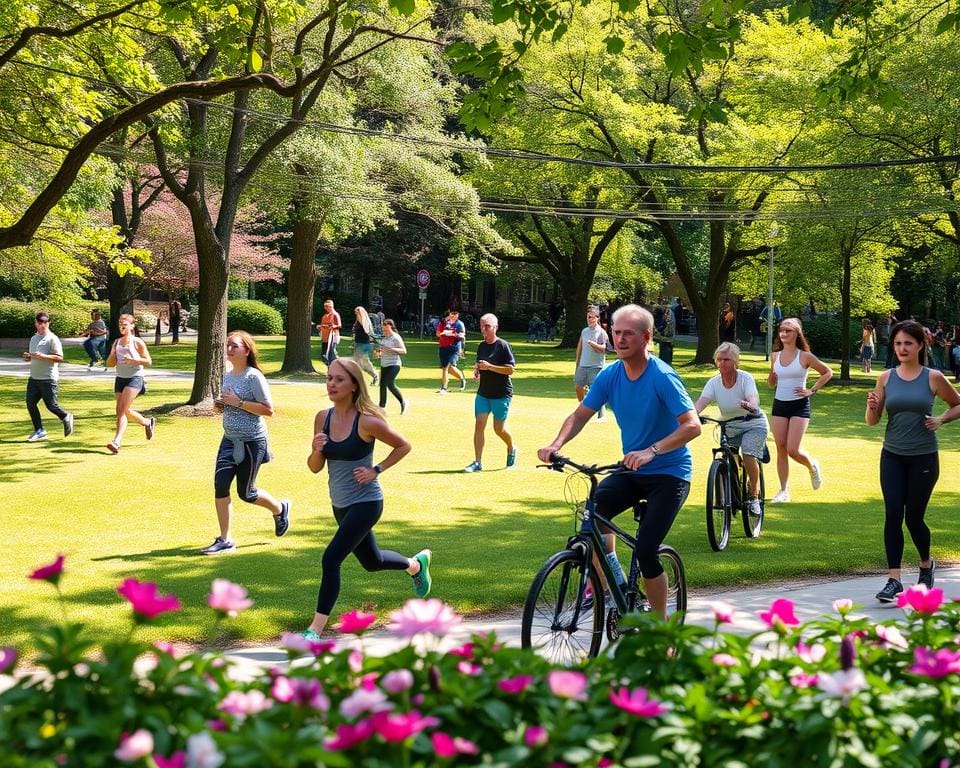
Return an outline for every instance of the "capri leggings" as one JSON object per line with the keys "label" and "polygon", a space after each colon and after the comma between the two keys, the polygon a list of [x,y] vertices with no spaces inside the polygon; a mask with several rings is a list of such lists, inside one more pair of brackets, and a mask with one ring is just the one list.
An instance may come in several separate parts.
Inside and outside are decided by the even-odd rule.
{"label": "capri leggings", "polygon": [[642,576],[647,579],[654,579],[664,572],[657,553],[689,493],[690,483],[680,478],[667,474],[643,475],[632,472],[623,472],[606,477],[599,485],[596,496],[597,513],[611,519],[640,500],[647,499],[647,511],[638,531],[636,553]]}
{"label": "capri leggings", "polygon": [[911,456],[901,455],[882,449],[880,461],[880,481],[885,507],[884,539],[888,568],[900,569],[904,546],[903,525],[904,519],[922,562],[930,557],[930,531],[924,520],[926,508],[939,476],[939,457],[937,452]]}
{"label": "capri leggings", "polygon": [[396,379],[402,366],[396,365],[392,366],[382,366],[380,376],[379,405],[383,409],[387,403],[387,391],[389,390],[396,398],[401,405],[405,402],[402,394],[395,384]]}
{"label": "capri leggings", "polygon": [[248,503],[255,503],[258,498],[258,491],[254,484],[261,465],[267,461],[267,440],[263,438],[243,442],[243,459],[238,465],[235,461],[233,443],[230,439],[223,437],[217,457],[214,482],[215,488],[215,498],[228,498],[230,494],[230,487],[235,477],[237,490],[241,499]]}
{"label": "capri leggings", "polygon": [[406,570],[409,566],[409,559],[395,552],[378,548],[372,529],[382,515],[383,500],[357,502],[346,507],[333,507],[334,515],[339,527],[322,555],[322,574],[317,603],[317,613],[329,616],[339,595],[341,584],[340,566],[352,552],[367,572],[386,570]]}

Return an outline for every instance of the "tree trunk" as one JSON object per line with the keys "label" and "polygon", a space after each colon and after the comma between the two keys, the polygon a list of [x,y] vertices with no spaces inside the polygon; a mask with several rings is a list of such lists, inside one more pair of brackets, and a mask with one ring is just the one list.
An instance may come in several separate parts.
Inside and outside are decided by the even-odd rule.
{"label": "tree trunk", "polygon": [[850,373],[850,300],[852,269],[851,261],[852,247],[848,248],[841,242],[842,258],[841,297],[841,365],[840,382],[847,383],[851,382]]}
{"label": "tree trunk", "polygon": [[286,373],[315,373],[311,357],[312,312],[315,283],[315,262],[317,246],[322,226],[318,221],[298,221],[293,222],[292,254],[288,276],[288,299],[284,358],[281,372]]}
{"label": "tree trunk", "polygon": [[109,307],[108,340],[119,338],[119,316],[124,309],[135,296],[139,283],[128,276],[120,276],[114,269],[110,268],[107,277],[107,292]]}
{"label": "tree trunk", "polygon": [[225,354],[228,284],[228,255],[214,232],[205,210],[199,211],[191,210],[197,249],[199,272],[197,339],[197,349],[193,388],[188,403],[195,405],[219,397],[225,366]]}
{"label": "tree trunk", "polygon": [[565,309],[565,323],[564,334],[558,347],[562,348],[576,348],[585,320],[588,303],[588,293],[592,280],[587,281],[572,279],[560,281],[559,285]]}

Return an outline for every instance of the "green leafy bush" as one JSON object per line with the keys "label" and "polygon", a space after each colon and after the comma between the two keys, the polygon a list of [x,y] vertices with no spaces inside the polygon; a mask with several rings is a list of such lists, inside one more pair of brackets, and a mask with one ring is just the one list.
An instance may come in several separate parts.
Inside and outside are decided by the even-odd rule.
{"label": "green leafy bush", "polygon": [[[141,766],[420,766],[453,765],[630,767],[635,766],[953,766],[960,754],[960,653],[957,647],[960,604],[944,600],[943,590],[911,587],[900,597],[907,614],[875,626],[848,601],[836,601],[834,615],[800,625],[790,601],[780,598],[760,615],[770,629],[749,637],[719,630],[734,619],[733,606],[715,604],[713,629],[667,622],[645,613],[630,618],[639,631],[627,633],[609,653],[576,668],[560,668],[529,651],[503,646],[491,635],[441,653],[436,642],[460,620],[440,600],[414,600],[391,614],[389,632],[411,643],[383,659],[364,655],[362,635],[377,617],[356,611],[341,616],[338,628],[347,639],[312,641],[288,633],[281,641],[297,664],[251,673],[211,654],[180,654],[170,646],[137,641],[136,626],[180,609],[179,600],[131,577],[116,590],[131,604],[133,629],[120,641],[91,638],[81,625],[69,623],[35,632],[30,671],[17,669],[18,649],[0,647],[0,764],[22,766],[96,766],[123,763]],[[222,620],[251,605],[245,589],[218,578],[207,601]],[[59,586],[63,556],[30,576]]]}
{"label": "green leafy bush", "polygon": [[274,335],[283,333],[283,318],[276,309],[256,300],[240,299],[228,301],[227,326],[228,331],[243,330],[255,335]]}
{"label": "green leafy bush", "polygon": [[134,318],[136,328],[141,332],[154,330],[156,328],[158,321],[158,317],[154,313],[146,311],[136,312]]}
{"label": "green leafy bush", "polygon": [[[821,316],[803,322],[804,334],[810,344],[812,352],[820,358],[839,358],[843,355],[842,344],[841,324],[839,318]],[[850,338],[850,346],[849,350],[851,357],[857,357],[861,336],[861,326],[859,322],[851,319],[849,332]]]}
{"label": "green leafy bush", "polygon": [[0,300],[0,338],[26,338],[32,336],[35,332],[34,320],[37,313],[44,310],[50,315],[52,332],[61,338],[78,336],[90,323],[90,312],[94,309],[99,310],[108,323],[109,308],[107,304],[92,302],[66,307],[51,307],[46,304],[22,302],[11,300]]}

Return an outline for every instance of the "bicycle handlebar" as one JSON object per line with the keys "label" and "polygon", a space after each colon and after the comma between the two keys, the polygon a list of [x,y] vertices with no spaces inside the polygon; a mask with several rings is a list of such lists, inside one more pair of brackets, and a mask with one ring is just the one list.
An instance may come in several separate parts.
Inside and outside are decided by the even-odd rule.
{"label": "bicycle handlebar", "polygon": [[589,475],[594,475],[605,474],[625,470],[623,464],[619,462],[608,465],[585,465],[575,462],[568,458],[557,453],[551,454],[551,463],[538,465],[555,471],[562,472],[564,467],[570,467],[579,472]]}
{"label": "bicycle handlebar", "polygon": [[711,417],[700,415],[699,418],[701,423],[711,422],[720,425],[724,425],[735,422],[752,420],[761,418],[762,414],[759,411],[741,416],[734,417],[727,419],[716,419]]}

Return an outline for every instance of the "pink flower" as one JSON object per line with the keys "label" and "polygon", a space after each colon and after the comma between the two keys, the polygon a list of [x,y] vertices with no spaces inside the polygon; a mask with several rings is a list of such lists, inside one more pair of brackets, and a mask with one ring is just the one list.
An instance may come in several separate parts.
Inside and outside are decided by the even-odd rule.
{"label": "pink flower", "polygon": [[796,688],[809,688],[817,685],[818,679],[818,674],[810,674],[796,667],[791,673],[789,678],[792,685]]}
{"label": "pink flower", "polygon": [[898,596],[898,607],[903,608],[907,606],[920,613],[931,614],[936,612],[944,602],[944,594],[941,588],[928,589],[926,585],[918,584],[907,589]]}
{"label": "pink flower", "polygon": [[563,670],[553,670],[548,675],[548,684],[553,694],[560,698],[586,700],[585,690],[587,682],[586,676],[579,672]]}
{"label": "pink flower", "polygon": [[546,745],[549,741],[549,735],[545,727],[539,726],[528,726],[524,734],[524,743],[531,749],[542,747]]}
{"label": "pink flower", "polygon": [[149,620],[164,612],[180,610],[181,604],[175,596],[160,596],[156,593],[158,588],[155,583],[149,582],[142,583],[132,578],[127,578],[116,591],[130,602],[137,620]]}
{"label": "pink flower", "polygon": [[725,667],[732,667],[738,664],[738,660],[731,655],[726,653],[717,653],[712,658],[713,663],[718,666]]}
{"label": "pink flower", "polygon": [[347,750],[369,739],[374,733],[374,726],[369,718],[352,725],[348,724],[337,725],[336,735],[333,739],[329,739],[324,742],[324,746],[329,750],[334,751]]}
{"label": "pink flower", "polygon": [[169,757],[165,757],[161,755],[154,755],[153,758],[156,764],[157,768],[186,768],[186,753],[182,751],[177,751]]}
{"label": "pink flower", "polygon": [[365,613],[358,610],[356,610],[341,615],[340,620],[334,629],[340,632],[354,634],[361,634],[371,626],[376,620],[376,615],[372,613]]}
{"label": "pink flower", "polygon": [[462,621],[461,617],[457,616],[451,608],[438,599],[409,599],[401,610],[393,611],[390,615],[391,622],[387,629],[393,634],[399,637],[409,639],[421,634],[431,634],[437,637],[443,637]]}
{"label": "pink flower", "polygon": [[887,648],[892,647],[898,648],[905,651],[908,647],[908,642],[899,629],[895,626],[888,626],[880,624],[875,627],[876,635],[883,641],[883,646]]}
{"label": "pink flower", "polygon": [[452,737],[446,733],[437,731],[431,734],[431,739],[435,753],[439,758],[452,758],[459,754],[475,755],[479,753],[479,749],[476,744],[467,739],[459,737]]}
{"label": "pink flower", "polygon": [[282,703],[292,703],[299,706],[308,707],[320,711],[325,711],[329,709],[330,703],[319,681],[314,679],[292,678],[281,675],[274,680],[271,690],[272,697]]}
{"label": "pink flower", "polygon": [[4,673],[16,663],[17,657],[17,652],[15,648],[11,646],[0,648],[0,673]]}
{"label": "pink flower", "polygon": [[841,699],[846,704],[852,696],[867,687],[867,682],[860,668],[853,667],[847,670],[842,670],[829,674],[818,676],[817,684],[821,690],[827,694]]}
{"label": "pink flower", "polygon": [[353,649],[348,656],[348,666],[352,672],[359,674],[363,668],[363,652],[359,649]]}
{"label": "pink flower", "polygon": [[927,648],[919,647],[914,650],[914,663],[909,671],[914,674],[932,678],[941,678],[951,674],[960,674],[960,651],[952,651],[946,648],[935,651]]}
{"label": "pink flower", "polygon": [[344,718],[353,719],[364,713],[374,713],[392,709],[394,705],[388,701],[385,693],[379,689],[367,690],[362,688],[355,691],[341,701],[339,711]]}
{"label": "pink flower", "polygon": [[844,598],[845,599],[840,599],[834,600],[832,604],[833,610],[842,616],[847,615],[852,609],[854,604],[852,600]]}
{"label": "pink flower", "polygon": [[716,624],[733,623],[735,610],[733,605],[724,601],[714,601],[710,605]]}
{"label": "pink flower", "polygon": [[624,687],[616,692],[611,690],[610,699],[613,704],[622,710],[639,717],[655,717],[670,711],[671,705],[649,698],[647,689],[640,687],[631,691]]}
{"label": "pink flower", "polygon": [[764,611],[759,614],[761,619],[770,627],[779,631],[783,629],[787,626],[799,625],[799,621],[794,614],[794,606],[793,602],[785,598],[777,598],[773,602],[769,611]]}
{"label": "pink flower", "polygon": [[166,655],[176,659],[180,657],[180,651],[171,643],[164,641],[154,641],[152,645],[157,653]]}
{"label": "pink flower", "polygon": [[827,650],[824,644],[816,643],[812,646],[807,646],[804,642],[799,642],[795,647],[797,654],[802,661],[812,664],[817,664],[825,657]]}
{"label": "pink flower", "polygon": [[390,693],[397,694],[407,690],[413,686],[414,682],[414,677],[412,672],[407,669],[397,669],[390,672],[385,675],[382,682],[383,688]]}
{"label": "pink flower", "polygon": [[246,692],[238,691],[232,691],[219,703],[219,709],[241,719],[249,715],[256,714],[269,708],[273,705],[273,701],[266,696],[262,691],[254,689]]}
{"label": "pink flower", "polygon": [[209,606],[223,616],[235,617],[239,612],[253,606],[253,600],[249,599],[245,588],[226,579],[219,578],[213,580],[210,593],[207,600]]}
{"label": "pink flower", "polygon": [[281,636],[280,645],[290,651],[298,653],[308,653],[318,657],[328,653],[336,653],[338,649],[337,643],[334,639],[315,641],[308,640],[298,633],[284,632]]}
{"label": "pink flower", "polygon": [[55,586],[57,586],[64,570],[64,566],[65,556],[60,553],[54,562],[36,569],[27,577],[34,580],[43,580],[48,582]]}
{"label": "pink flower", "polygon": [[498,682],[498,686],[503,692],[514,695],[519,694],[526,690],[533,683],[533,677],[529,675],[520,675],[514,677],[501,680]]}
{"label": "pink flower", "polygon": [[460,661],[457,665],[458,671],[465,675],[472,676],[478,676],[482,674],[483,670],[481,666],[468,661]]}
{"label": "pink flower", "polygon": [[193,733],[187,740],[187,764],[192,768],[219,768],[226,760],[225,755],[219,751],[216,742],[208,732]]}
{"label": "pink flower", "polygon": [[408,713],[394,713],[383,711],[376,713],[371,718],[374,730],[387,742],[401,742],[419,733],[428,727],[439,725],[439,719],[428,716],[423,718],[416,709]]}
{"label": "pink flower", "polygon": [[125,763],[132,763],[152,754],[154,747],[154,740],[152,734],[144,729],[139,729],[133,733],[122,736],[119,747],[113,752],[116,759]]}
{"label": "pink flower", "polygon": [[598,768],[608,768],[613,765],[614,765],[614,761],[610,758],[606,757],[602,757],[598,762]]}
{"label": "pink flower", "polygon": [[475,644],[472,642],[468,642],[460,646],[451,649],[446,653],[467,659],[472,659]]}

